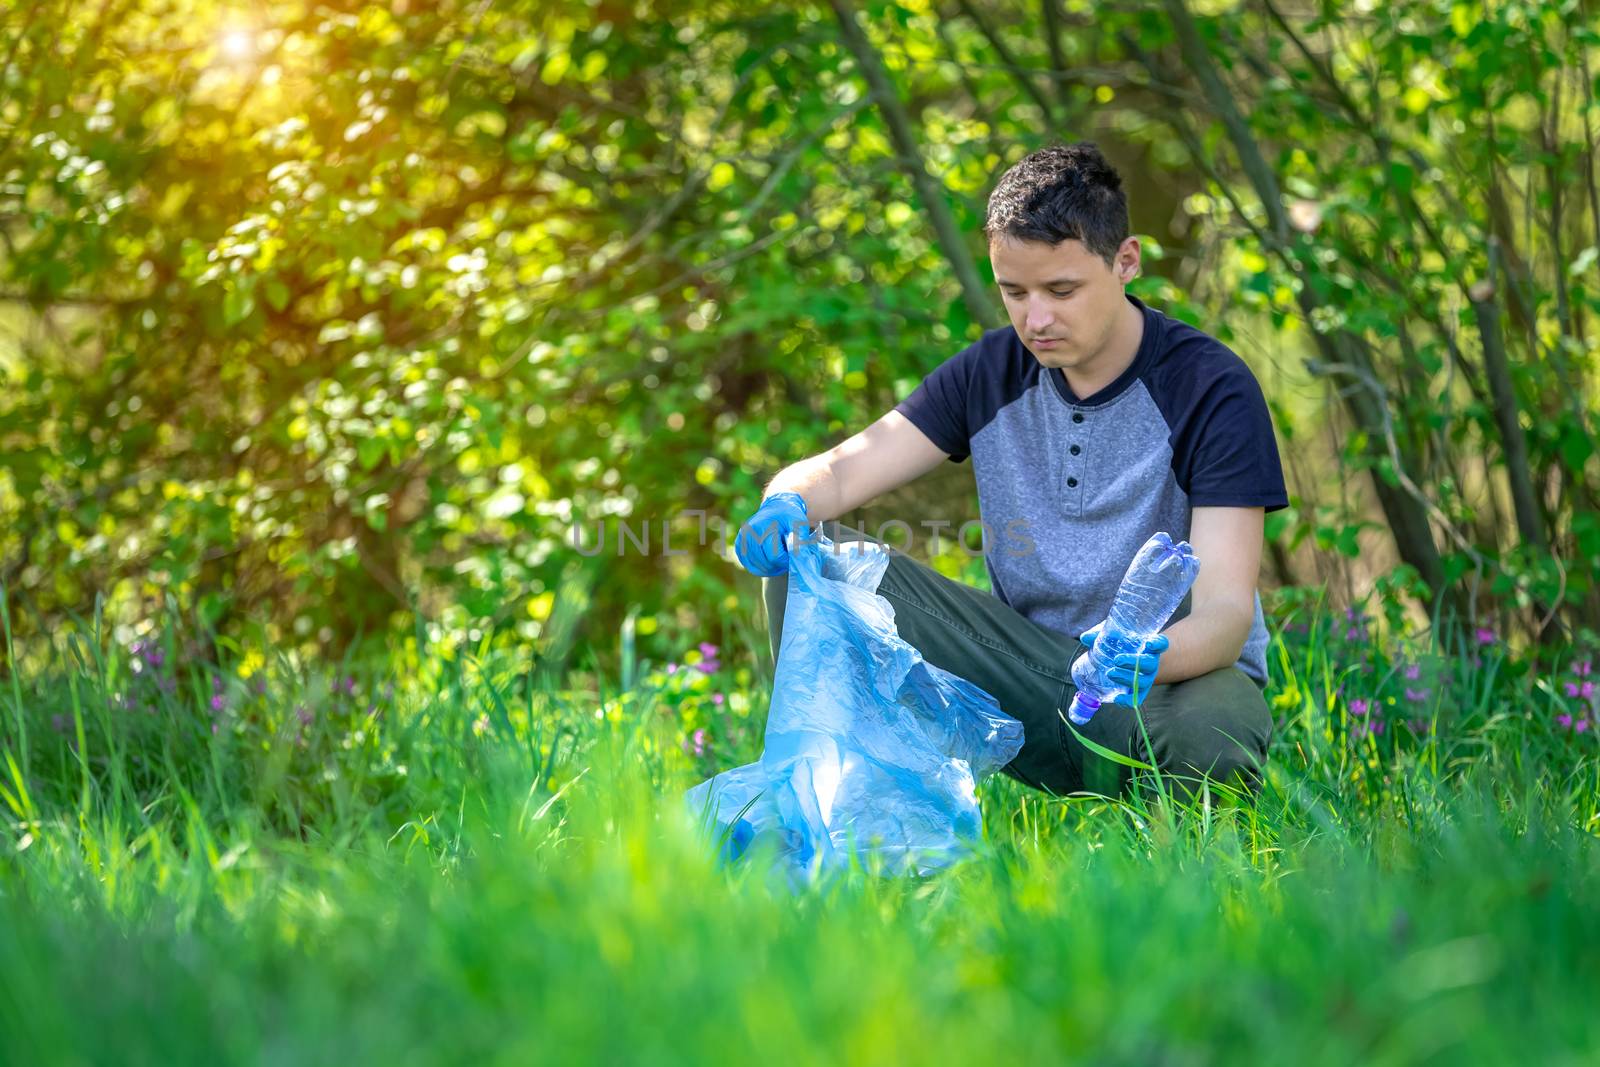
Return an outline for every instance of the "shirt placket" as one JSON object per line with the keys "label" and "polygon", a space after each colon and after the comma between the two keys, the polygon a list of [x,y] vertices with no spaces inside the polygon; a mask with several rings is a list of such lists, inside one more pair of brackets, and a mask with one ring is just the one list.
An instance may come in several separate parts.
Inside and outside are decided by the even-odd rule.
{"label": "shirt placket", "polygon": [[1065,469],[1061,491],[1069,513],[1075,515],[1082,514],[1082,498],[1085,482],[1086,443],[1088,436],[1089,416],[1081,410],[1074,408],[1070,416]]}

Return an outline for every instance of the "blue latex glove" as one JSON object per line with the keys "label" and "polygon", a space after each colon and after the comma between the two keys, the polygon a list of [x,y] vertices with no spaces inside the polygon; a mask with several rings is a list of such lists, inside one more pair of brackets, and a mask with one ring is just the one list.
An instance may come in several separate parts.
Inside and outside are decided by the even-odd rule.
{"label": "blue latex glove", "polygon": [[736,541],[736,556],[743,567],[759,577],[771,577],[786,573],[789,568],[789,551],[786,543],[788,534],[797,528],[804,529],[807,517],[804,499],[795,492],[778,492],[765,498],[756,512],[740,527]]}
{"label": "blue latex glove", "polygon": [[[1159,668],[1160,655],[1169,648],[1170,641],[1165,635],[1158,635],[1145,642],[1140,652],[1117,655],[1107,676],[1110,681],[1127,690],[1129,694],[1113,702],[1137,709],[1148,696]],[[1080,636],[1080,643],[1091,649],[1103,626],[1103,622]]]}

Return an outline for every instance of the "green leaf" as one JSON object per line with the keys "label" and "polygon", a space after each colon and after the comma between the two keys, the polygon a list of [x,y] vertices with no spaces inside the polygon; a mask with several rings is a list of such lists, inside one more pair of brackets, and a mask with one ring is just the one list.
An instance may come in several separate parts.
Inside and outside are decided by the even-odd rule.
{"label": "green leaf", "polygon": [[269,277],[265,283],[265,298],[268,304],[275,311],[282,312],[287,306],[291,297],[290,289],[283,281],[276,277]]}
{"label": "green leaf", "polygon": [[1560,433],[1559,449],[1563,462],[1572,473],[1580,476],[1588,460],[1594,453],[1593,443],[1583,429],[1573,421],[1569,420],[1563,423]]}
{"label": "green leaf", "polygon": [[1299,514],[1297,509],[1292,506],[1281,510],[1273,512],[1265,516],[1265,538],[1270,541],[1280,540],[1295,524],[1299,519]]}
{"label": "green leaf", "polygon": [[1082,735],[1059,708],[1058,715],[1071,733],[1091,752],[1115,763],[1135,769],[1154,771],[1155,767],[1149,764],[1118,753],[1096,743]]}
{"label": "green leaf", "polygon": [[230,289],[225,295],[223,305],[223,319],[226,326],[234,326],[248,318],[255,308],[254,296],[242,285]]}
{"label": "green leaf", "polygon": [[1357,558],[1361,552],[1358,539],[1363,525],[1359,523],[1340,527],[1335,540],[1335,546],[1340,553],[1349,558]]}
{"label": "green leaf", "polygon": [[369,436],[360,440],[357,444],[357,458],[362,469],[370,471],[381,461],[387,451],[385,438],[375,436]]}

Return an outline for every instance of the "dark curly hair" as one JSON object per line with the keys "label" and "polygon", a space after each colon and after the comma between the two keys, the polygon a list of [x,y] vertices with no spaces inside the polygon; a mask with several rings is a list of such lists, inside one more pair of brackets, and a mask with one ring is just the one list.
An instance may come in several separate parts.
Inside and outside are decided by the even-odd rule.
{"label": "dark curly hair", "polygon": [[1013,239],[1057,244],[1068,239],[1078,240],[1109,265],[1114,263],[1116,251],[1131,232],[1122,179],[1093,142],[1050,145],[1026,156],[1003,174],[990,195],[983,232],[990,242],[1003,235]]}

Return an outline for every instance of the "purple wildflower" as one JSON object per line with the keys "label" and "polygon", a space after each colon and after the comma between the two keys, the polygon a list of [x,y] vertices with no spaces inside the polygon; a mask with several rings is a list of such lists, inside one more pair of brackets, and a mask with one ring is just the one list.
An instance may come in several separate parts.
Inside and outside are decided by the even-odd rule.
{"label": "purple wildflower", "polygon": [[1564,685],[1566,696],[1570,698],[1576,698],[1579,696],[1580,688],[1577,682],[1567,681]]}
{"label": "purple wildflower", "polygon": [[1416,689],[1406,687],[1405,692],[1405,697],[1408,702],[1416,703],[1427,699],[1431,694],[1432,688]]}
{"label": "purple wildflower", "polygon": [[1587,731],[1589,727],[1589,721],[1586,717],[1578,720],[1574,723],[1573,730],[1578,733],[1583,733]]}
{"label": "purple wildflower", "polygon": [[1362,636],[1362,632],[1359,628],[1351,627],[1345,632],[1345,640],[1355,640]]}
{"label": "purple wildflower", "polygon": [[704,659],[694,665],[696,669],[705,674],[711,674],[720,669],[720,662],[713,657],[708,659]]}
{"label": "purple wildflower", "polygon": [[1417,680],[1420,676],[1421,670],[1420,665],[1416,664],[1410,664],[1404,670],[1404,677],[1409,680]]}
{"label": "purple wildflower", "polygon": [[267,691],[267,682],[264,675],[258,675],[253,684],[254,692],[259,696],[264,696]]}
{"label": "purple wildflower", "polygon": [[1592,667],[1592,663],[1590,659],[1586,659],[1575,664],[1573,670],[1575,675],[1582,677],[1588,677],[1591,673]]}
{"label": "purple wildflower", "polygon": [[723,705],[725,698],[723,693],[714,693],[711,699],[713,704],[719,706]]}
{"label": "purple wildflower", "polygon": [[1570,714],[1564,713],[1558,713],[1555,718],[1558,725],[1565,729],[1571,729],[1573,722],[1573,718]]}
{"label": "purple wildflower", "polygon": [[1350,701],[1350,710],[1353,715],[1360,716],[1366,716],[1371,708],[1371,702],[1363,698],[1356,698]]}
{"label": "purple wildflower", "polygon": [[678,671],[679,666],[675,661],[666,666],[665,671],[669,676],[674,674]]}
{"label": "purple wildflower", "polygon": [[342,686],[346,695],[353,695],[356,688],[356,681],[353,675],[345,678]]}
{"label": "purple wildflower", "polygon": [[210,698],[210,707],[213,713],[219,713],[223,711],[226,705],[225,697],[219,693]]}
{"label": "purple wildflower", "polygon": [[1351,731],[1350,736],[1353,741],[1366,736],[1380,736],[1386,731],[1386,724],[1381,720],[1373,719],[1357,723]]}
{"label": "purple wildflower", "polygon": [[309,726],[313,719],[312,713],[303,705],[297,707],[296,712],[298,718],[302,726]]}
{"label": "purple wildflower", "polygon": [[1488,645],[1496,643],[1497,637],[1493,629],[1482,627],[1475,629],[1475,638],[1479,645]]}

